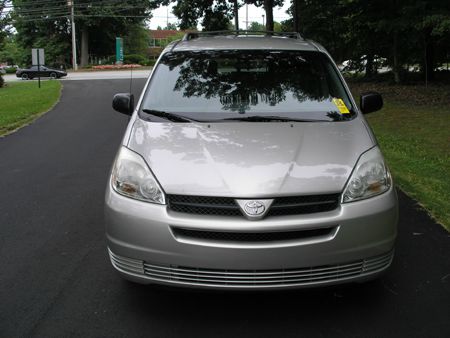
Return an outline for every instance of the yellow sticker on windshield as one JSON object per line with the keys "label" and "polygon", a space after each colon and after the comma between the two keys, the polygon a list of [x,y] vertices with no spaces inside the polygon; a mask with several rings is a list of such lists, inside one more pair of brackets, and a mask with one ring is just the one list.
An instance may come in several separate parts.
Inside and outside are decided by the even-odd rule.
{"label": "yellow sticker on windshield", "polygon": [[350,112],[342,99],[338,98],[333,98],[333,102],[339,110],[341,114],[349,114]]}

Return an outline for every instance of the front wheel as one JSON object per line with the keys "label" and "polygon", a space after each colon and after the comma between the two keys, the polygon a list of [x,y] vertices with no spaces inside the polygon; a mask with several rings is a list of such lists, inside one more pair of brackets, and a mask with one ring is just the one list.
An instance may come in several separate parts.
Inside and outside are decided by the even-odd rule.
{"label": "front wheel", "polygon": [[53,79],[57,79],[58,76],[57,75],[55,72],[51,72],[53,73],[50,73],[50,78]]}
{"label": "front wheel", "polygon": [[21,76],[22,80],[28,80],[29,78],[29,77],[27,73],[23,73]]}

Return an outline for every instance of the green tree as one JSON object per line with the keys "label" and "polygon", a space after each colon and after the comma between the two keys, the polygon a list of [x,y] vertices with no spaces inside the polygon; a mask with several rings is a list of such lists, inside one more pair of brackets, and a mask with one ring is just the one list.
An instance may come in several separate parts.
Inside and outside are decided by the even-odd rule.
{"label": "green tree", "polygon": [[[80,64],[83,66],[87,64],[90,56],[99,57],[105,57],[114,53],[116,36],[132,38],[134,42],[139,39],[137,49],[142,50],[144,20],[151,17],[151,9],[158,7],[159,2],[148,0],[144,1],[138,0],[112,1],[90,0],[75,0],[74,12],[77,31],[77,46],[80,51]],[[58,63],[70,63],[71,39],[71,25],[68,19],[70,11],[68,3],[59,1],[47,4],[39,8],[34,5],[32,0],[12,0],[14,5],[14,25],[17,31],[19,43],[25,48],[30,48],[38,45],[46,50],[47,60]],[[134,33],[138,33],[136,38]]]}
{"label": "green tree", "polygon": [[[350,45],[347,41],[346,32],[346,23],[347,19],[343,3],[346,1],[326,0],[316,1],[302,0],[298,0],[298,6],[300,17],[300,33],[304,36],[324,44],[333,56],[338,60],[342,60],[345,56],[347,50],[351,49]],[[283,31],[294,31],[293,22],[293,18],[282,22]],[[288,13],[293,14],[293,6],[291,6]]]}
{"label": "green tree", "polygon": [[[325,45],[337,61],[349,60],[360,69],[365,69],[366,77],[371,77],[376,71],[376,56],[385,58],[392,69],[394,82],[400,82],[407,70],[405,65],[412,64],[421,64],[427,79],[432,80],[435,67],[438,63],[448,59],[450,46],[450,2],[446,0],[326,0],[319,1],[296,0],[299,20],[299,30],[305,37],[313,39]],[[282,30],[293,30],[293,19],[282,22]],[[288,11],[293,14],[294,6]]]}
{"label": "green tree", "polygon": [[49,65],[66,64],[70,63],[70,54],[66,52],[71,50],[70,45],[70,27],[67,18],[59,15],[60,7],[51,7],[53,15],[48,8],[42,7],[37,9],[32,0],[12,0],[14,7],[12,14],[13,23],[14,27],[17,32],[15,38],[21,49],[27,51],[22,61],[24,66],[31,64],[31,48],[45,48],[46,62]]}
{"label": "green tree", "polygon": [[204,16],[201,24],[206,31],[213,31],[228,30],[230,25],[230,21],[232,18],[234,13],[233,9],[234,9],[233,5],[227,1],[220,1],[205,9],[204,12]]}
{"label": "green tree", "polygon": [[0,0],[0,46],[3,41],[3,40],[7,35],[8,31],[8,27],[10,23],[10,17],[7,6],[10,2],[7,0]]}
{"label": "green tree", "polygon": [[284,2],[284,0],[243,0],[248,4],[252,4],[258,7],[263,7],[266,14],[265,17],[266,25],[265,30],[270,31],[274,31],[274,29],[273,8],[276,6],[282,6]]}
{"label": "green tree", "polygon": [[87,65],[90,54],[102,57],[113,54],[116,36],[124,37],[126,36],[130,37],[133,32],[139,31],[138,25],[143,26],[143,20],[151,18],[151,10],[159,7],[159,2],[150,0],[128,0],[117,2],[109,2],[103,5],[101,2],[89,0],[76,0],[76,6],[75,11],[77,28],[81,38],[81,50],[80,65],[83,66]]}
{"label": "green tree", "polygon": [[421,57],[421,64],[426,80],[434,80],[435,68],[438,62],[442,62],[444,58],[448,57],[450,42],[450,2],[441,0],[432,0],[428,1],[417,1],[415,5],[406,7],[405,14],[409,17],[415,18],[412,21],[413,27],[416,32],[417,45],[421,47],[421,53],[417,56]]}
{"label": "green tree", "polygon": [[137,54],[147,56],[147,52],[149,45],[149,33],[147,29],[143,25],[139,24],[133,24],[128,27],[127,32],[123,39],[124,39],[124,53],[129,54]]}
{"label": "green tree", "polygon": [[[7,28],[10,22],[10,17],[8,12],[7,14],[7,4],[10,2],[6,0],[0,0],[0,47],[2,47],[3,42],[5,38],[7,35]],[[3,87],[4,81],[0,73],[0,88]]]}
{"label": "green tree", "polygon": [[[266,27],[262,24],[258,22],[254,21],[253,21],[249,24],[248,28],[249,30],[256,31],[265,31],[266,29]],[[281,23],[275,21],[273,31],[277,32],[281,32],[282,31],[282,27]]]}
{"label": "green tree", "polygon": [[181,30],[190,29],[196,29],[196,28],[201,18],[202,19],[201,23],[205,30],[209,31],[220,30],[224,30],[228,29],[230,19],[233,18],[233,11],[234,7],[233,4],[226,0],[178,0],[180,1],[171,0],[169,1],[162,1],[161,4],[166,5],[171,2],[176,3],[172,11],[175,16],[179,19],[179,26]]}
{"label": "green tree", "polygon": [[249,24],[248,29],[252,31],[263,31],[265,30],[265,26],[258,22],[254,21]]}
{"label": "green tree", "polygon": [[6,37],[3,42],[0,46],[0,62],[5,62],[10,65],[20,65],[24,63],[26,51],[21,48],[20,47],[16,40],[16,36],[11,34],[11,35]]}
{"label": "green tree", "polygon": [[177,27],[175,23],[168,23],[166,27],[163,29],[168,30],[177,30]]}

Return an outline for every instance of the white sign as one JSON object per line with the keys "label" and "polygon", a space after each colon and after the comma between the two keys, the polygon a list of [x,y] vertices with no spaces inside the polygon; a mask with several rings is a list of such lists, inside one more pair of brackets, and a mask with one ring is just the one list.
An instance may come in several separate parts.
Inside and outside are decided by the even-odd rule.
{"label": "white sign", "polygon": [[37,48],[33,48],[32,51],[32,65],[37,66],[41,66],[45,64],[45,56],[44,49]]}

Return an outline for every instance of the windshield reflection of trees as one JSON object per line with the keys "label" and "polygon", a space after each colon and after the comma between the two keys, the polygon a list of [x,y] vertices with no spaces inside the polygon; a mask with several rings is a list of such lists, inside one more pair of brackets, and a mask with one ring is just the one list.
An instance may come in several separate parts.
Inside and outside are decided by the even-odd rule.
{"label": "windshield reflection of trees", "polygon": [[[279,52],[271,54],[266,52],[244,51],[237,53],[233,51],[204,51],[198,52],[168,53],[162,61],[171,71],[178,67],[179,74],[173,90],[182,92],[183,97],[203,97],[207,99],[219,98],[223,110],[244,113],[252,107],[262,103],[266,105],[274,106],[284,101],[297,100],[291,104],[297,104],[306,101],[330,101],[330,95],[327,82],[327,74],[321,57],[310,55],[294,55],[288,52]],[[338,114],[326,114],[332,120],[342,120],[342,115]]]}

